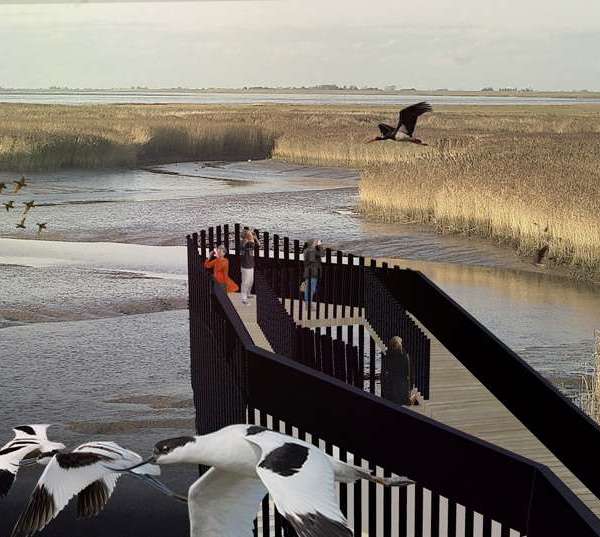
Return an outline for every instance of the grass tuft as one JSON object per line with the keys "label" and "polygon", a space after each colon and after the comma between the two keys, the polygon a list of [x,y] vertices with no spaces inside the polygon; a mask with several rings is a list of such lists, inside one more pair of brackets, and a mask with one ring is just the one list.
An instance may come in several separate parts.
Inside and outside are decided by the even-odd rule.
{"label": "grass tuft", "polygon": [[595,330],[595,347],[593,357],[592,369],[590,375],[582,377],[582,390],[580,400],[581,407],[591,418],[600,423],[600,330]]}

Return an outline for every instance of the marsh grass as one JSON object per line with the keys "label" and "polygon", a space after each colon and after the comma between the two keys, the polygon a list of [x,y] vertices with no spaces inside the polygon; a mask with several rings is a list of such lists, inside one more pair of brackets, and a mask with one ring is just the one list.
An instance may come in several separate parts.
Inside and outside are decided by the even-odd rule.
{"label": "marsh grass", "polygon": [[361,170],[360,210],[372,219],[430,224],[441,232],[474,235],[513,245],[522,255],[531,256],[543,245],[549,244],[548,262],[568,266],[575,276],[595,279],[600,273],[600,106],[484,106],[440,107],[420,119],[417,134],[431,145],[425,147],[391,142],[364,144],[377,133],[377,122],[396,123],[397,108],[387,107],[265,105],[258,106],[170,105],[103,105],[82,107],[8,104],[0,106],[0,169],[18,171],[70,168],[133,167],[143,164],[193,160],[229,160],[271,157],[301,164],[346,166]]}
{"label": "marsh grass", "polygon": [[82,106],[0,105],[0,169],[21,172],[35,170],[52,170],[68,168],[94,168],[133,167],[145,164],[207,159],[225,160],[266,158],[271,155],[274,145],[274,135],[257,125],[237,125],[225,120],[218,121],[200,114],[183,114],[173,107],[149,106]]}
{"label": "marsh grass", "polygon": [[[391,222],[408,222],[432,225],[441,232],[475,235],[514,246],[521,255],[533,258],[536,251],[547,243],[549,250],[547,263],[566,266],[574,276],[594,280],[600,273],[600,105],[571,106],[445,107],[423,116],[418,126],[418,136],[431,144],[427,147],[389,142],[367,144],[363,143],[375,134],[378,121],[394,123],[397,111],[389,108],[372,109],[335,108],[282,110],[265,114],[264,121],[278,133],[274,157],[305,164],[350,166],[361,170],[360,210],[371,218]],[[283,119],[288,128],[278,130]]]}
{"label": "marsh grass", "polygon": [[595,330],[595,345],[591,370],[589,376],[582,377],[582,390],[580,398],[580,404],[582,408],[591,418],[600,423],[600,330]]}

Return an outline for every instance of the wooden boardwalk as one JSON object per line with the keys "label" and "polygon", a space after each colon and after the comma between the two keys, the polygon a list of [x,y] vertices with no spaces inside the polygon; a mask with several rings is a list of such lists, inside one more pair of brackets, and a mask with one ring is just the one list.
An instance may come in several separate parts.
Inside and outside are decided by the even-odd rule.
{"label": "wooden boardwalk", "polygon": [[[448,425],[545,465],[549,467],[596,515],[600,517],[600,501],[527,429],[438,341],[426,329],[425,331],[431,340],[431,381],[430,385],[431,397],[423,407],[411,407],[411,409]],[[242,304],[238,294],[229,295],[251,335],[256,345],[272,350],[256,321],[255,299],[247,306]],[[326,324],[356,324],[362,320],[355,317],[351,319],[328,319]],[[324,325],[325,319],[302,322],[311,327]]]}

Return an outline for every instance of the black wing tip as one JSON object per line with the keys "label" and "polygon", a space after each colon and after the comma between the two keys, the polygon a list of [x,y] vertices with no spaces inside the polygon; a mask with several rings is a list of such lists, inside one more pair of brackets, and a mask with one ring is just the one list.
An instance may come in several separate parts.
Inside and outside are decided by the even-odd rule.
{"label": "black wing tip", "polygon": [[406,111],[418,113],[419,115],[428,112],[432,112],[433,109],[430,103],[426,101],[422,101],[417,103],[410,105],[401,110],[400,113],[406,112]]}
{"label": "black wing tip", "polygon": [[15,480],[15,474],[7,470],[0,470],[0,498],[5,497],[10,490]]}
{"label": "black wing tip", "polygon": [[82,452],[59,453],[55,455],[56,460],[59,466],[63,469],[70,469],[93,465],[98,462],[103,461],[110,460],[107,456],[89,452]]}
{"label": "black wing tip", "polygon": [[13,428],[16,431],[22,432],[26,434],[31,436],[35,436],[37,435],[35,429],[29,425],[21,425]]}
{"label": "black wing tip", "polygon": [[318,512],[313,513],[301,514],[296,514],[286,517],[296,531],[299,537],[327,536],[328,537],[353,537],[353,531],[343,522],[333,520]]}
{"label": "black wing tip", "polygon": [[87,519],[95,517],[101,512],[108,502],[110,495],[108,488],[102,480],[98,480],[91,484],[78,494],[77,507],[77,519]]}
{"label": "black wing tip", "polygon": [[259,467],[266,469],[283,477],[290,477],[298,473],[308,458],[310,449],[305,446],[291,442],[286,442],[281,446],[276,448],[268,453],[260,463]]}
{"label": "black wing tip", "polygon": [[27,537],[44,528],[52,519],[55,513],[55,508],[54,501],[52,496],[43,485],[35,487],[26,508],[20,516],[11,533],[11,537]]}
{"label": "black wing tip", "polygon": [[251,436],[259,434],[268,430],[267,428],[262,426],[256,425],[252,425],[247,428],[246,432],[246,436]]}

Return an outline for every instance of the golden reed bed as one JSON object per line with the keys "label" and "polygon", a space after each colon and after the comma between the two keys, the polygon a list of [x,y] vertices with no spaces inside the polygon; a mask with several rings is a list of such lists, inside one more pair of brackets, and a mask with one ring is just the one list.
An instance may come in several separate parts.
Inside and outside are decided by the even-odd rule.
{"label": "golden reed bed", "polygon": [[146,105],[60,106],[0,104],[0,169],[21,172],[46,169],[136,166],[148,163],[203,159],[238,159],[272,157],[297,163],[356,167],[361,170],[360,207],[367,216],[384,220],[428,223],[441,231],[474,234],[514,245],[522,255],[530,255],[547,242],[550,262],[566,266],[577,276],[596,279],[600,273],[600,105],[554,106],[439,107],[419,120],[418,136],[431,144],[428,148],[390,142],[365,145],[364,141],[376,133],[376,124],[383,120],[393,123],[398,110],[392,107],[271,105],[265,106]]}

